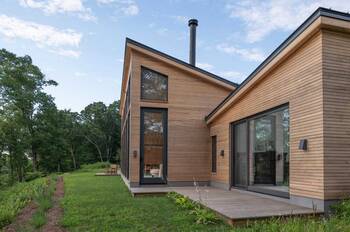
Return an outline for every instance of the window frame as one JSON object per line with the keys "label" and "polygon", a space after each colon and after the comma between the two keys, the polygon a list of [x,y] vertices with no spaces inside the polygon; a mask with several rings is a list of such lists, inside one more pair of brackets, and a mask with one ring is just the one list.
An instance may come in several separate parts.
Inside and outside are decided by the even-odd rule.
{"label": "window frame", "polygon": [[[162,73],[147,67],[143,66],[141,66],[140,81],[140,97],[141,101],[149,102],[153,102],[166,103],[168,102],[169,82],[169,80],[168,76]],[[158,99],[149,99],[145,98],[144,94],[143,93],[143,89],[142,87],[144,82],[143,77],[143,70],[147,70],[155,73],[159,75],[164,77],[166,80],[166,100]]]}
{"label": "window frame", "polygon": [[212,173],[216,173],[217,171],[217,136],[215,135],[213,136],[211,136],[211,171]]}

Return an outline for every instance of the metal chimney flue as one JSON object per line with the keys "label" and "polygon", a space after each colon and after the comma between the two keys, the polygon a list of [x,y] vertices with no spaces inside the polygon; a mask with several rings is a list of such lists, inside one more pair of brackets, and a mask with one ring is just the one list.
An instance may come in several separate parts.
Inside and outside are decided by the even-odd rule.
{"label": "metal chimney flue", "polygon": [[191,19],[188,21],[188,25],[190,29],[190,44],[189,59],[189,63],[194,66],[195,66],[196,60],[196,28],[198,25],[198,20],[196,19]]}

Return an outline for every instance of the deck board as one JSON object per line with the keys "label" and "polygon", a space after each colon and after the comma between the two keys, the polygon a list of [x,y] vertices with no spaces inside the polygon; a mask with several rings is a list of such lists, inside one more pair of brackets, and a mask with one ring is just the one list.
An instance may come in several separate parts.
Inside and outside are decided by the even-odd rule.
{"label": "deck board", "polygon": [[[323,212],[300,206],[288,203],[288,199],[284,199],[235,189],[229,190],[225,190],[212,187],[200,187],[201,200],[201,204],[211,209],[226,220],[229,224],[233,224],[249,220],[262,219],[272,217],[304,216],[306,215],[315,216],[322,214]],[[133,196],[154,195],[160,195],[173,191],[188,197],[192,200],[199,202],[199,194],[194,187],[138,187],[134,188],[129,188]]]}
{"label": "deck board", "polygon": [[[202,200],[201,203],[205,206],[213,210],[219,214],[232,221],[252,219],[258,219],[272,217],[280,217],[300,215],[316,215],[322,213],[321,211],[315,211],[312,209],[287,203],[287,200],[275,200],[278,198],[266,196],[266,197],[261,194],[256,194],[244,191],[234,189],[230,191],[211,187],[202,187],[200,191]],[[199,201],[199,193],[192,187],[173,188],[178,193],[184,195],[195,201]]]}

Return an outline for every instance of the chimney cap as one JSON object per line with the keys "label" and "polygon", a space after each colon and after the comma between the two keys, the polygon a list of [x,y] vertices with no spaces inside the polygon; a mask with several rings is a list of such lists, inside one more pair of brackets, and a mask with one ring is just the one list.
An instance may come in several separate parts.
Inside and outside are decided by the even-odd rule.
{"label": "chimney cap", "polygon": [[198,20],[196,19],[190,19],[188,22],[188,26],[189,26],[193,25],[198,26]]}

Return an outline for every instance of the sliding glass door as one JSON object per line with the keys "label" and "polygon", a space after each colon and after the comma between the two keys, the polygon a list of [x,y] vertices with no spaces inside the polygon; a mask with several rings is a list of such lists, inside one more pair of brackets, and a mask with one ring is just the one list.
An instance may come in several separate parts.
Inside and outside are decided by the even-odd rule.
{"label": "sliding glass door", "polygon": [[275,118],[272,114],[267,116],[264,116],[249,122],[250,128],[250,142],[251,160],[253,165],[252,170],[253,171],[251,181],[252,184],[275,184],[275,157],[276,153],[275,144]]}
{"label": "sliding glass door", "polygon": [[244,187],[248,185],[248,156],[247,135],[248,137],[247,130],[247,121],[234,125],[234,181],[234,185],[238,187]]}
{"label": "sliding glass door", "polygon": [[281,107],[244,120],[233,124],[233,160],[233,185],[237,187],[245,187],[250,190],[274,195],[278,195],[287,197],[289,193],[289,112],[288,107]]}
{"label": "sliding glass door", "polygon": [[143,108],[141,110],[141,162],[140,168],[141,184],[157,184],[166,183],[166,173],[167,143],[167,109]]}

